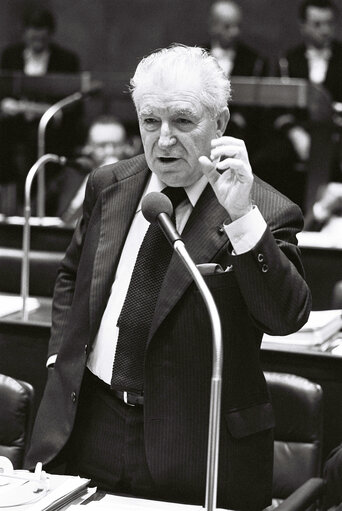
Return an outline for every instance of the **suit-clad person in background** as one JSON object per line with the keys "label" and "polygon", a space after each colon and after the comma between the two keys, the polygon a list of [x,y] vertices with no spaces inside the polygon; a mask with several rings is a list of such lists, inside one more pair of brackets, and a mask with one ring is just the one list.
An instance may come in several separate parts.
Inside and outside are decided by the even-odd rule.
{"label": "suit-clad person in background", "polygon": [[[335,39],[336,32],[337,6],[330,0],[302,0],[298,9],[299,26],[303,41],[295,47],[287,51],[283,57],[279,59],[279,76],[286,78],[298,78],[307,80],[316,88],[322,91],[311,96],[311,103],[306,111],[300,110],[284,110],[271,114],[270,130],[268,144],[257,156],[254,167],[257,174],[268,181],[293,200],[304,209],[308,164],[311,147],[310,122],[314,120],[330,120],[332,116],[331,103],[342,101],[342,44]],[[339,163],[331,165],[330,174],[326,176],[326,182],[332,180],[341,181]]]}
{"label": "suit-clad person in background", "polygon": [[173,45],[149,55],[140,62],[131,81],[132,94],[139,122],[144,154],[95,170],[88,179],[82,217],[59,271],[54,296],[52,332],[48,353],[49,378],[35,424],[26,466],[32,468],[39,460],[49,469],[66,459],[66,472],[90,477],[99,488],[140,496],[199,504],[204,504],[212,353],[210,321],[200,294],[190,276],[156,224],[148,224],[141,212],[141,200],[151,191],[164,193],[173,200],[176,225],[195,264],[214,263],[208,266],[204,277],[214,297],[221,317],[224,344],[222,409],[218,485],[218,506],[233,509],[262,509],[271,502],[274,420],[268,391],[258,357],[263,332],[279,335],[297,331],[307,320],[311,305],[310,293],[304,279],[296,238],[303,221],[299,208],[253,174],[244,141],[224,135],[229,118],[230,83],[215,59],[201,48]]}
{"label": "suit-clad person in background", "polygon": [[[211,4],[208,22],[208,30],[210,38],[210,42],[207,46],[211,53],[217,60],[228,78],[235,76],[260,77],[265,75],[266,71],[266,63],[264,58],[260,56],[256,50],[242,41],[241,36],[241,27],[243,16],[240,6],[234,0],[216,0]],[[247,148],[250,154],[255,150],[258,143],[256,133],[260,138],[260,128],[259,124],[260,112],[255,108],[249,108],[238,106],[234,106],[231,110],[231,117],[226,134],[239,138],[243,138],[246,142]]]}
{"label": "suit-clad person in background", "polygon": [[317,198],[311,209],[305,216],[305,221],[304,226],[305,230],[320,231],[324,233],[339,243],[342,230],[342,183],[336,182],[331,182],[326,185],[322,186],[318,193]]}
{"label": "suit-clad person in background", "polygon": [[286,54],[285,59],[280,62],[281,75],[286,77],[307,79],[314,84],[323,85],[330,94],[333,101],[342,101],[342,43],[335,39],[336,33],[338,11],[336,6],[332,0],[305,0],[300,3],[299,14],[300,29],[303,38],[303,42],[294,48],[290,49]]}
{"label": "suit-clad person in background", "polygon": [[[49,90],[44,93],[40,92],[31,92],[25,96],[21,94],[8,96],[1,98],[0,141],[0,183],[16,183],[17,189],[17,205],[13,204],[9,213],[21,212],[24,183],[28,171],[37,158],[37,132],[39,119],[51,104],[62,98]],[[0,68],[6,73],[21,72],[29,76],[43,76],[50,73],[77,73],[81,70],[78,56],[71,51],[60,46],[53,42],[53,36],[56,29],[56,22],[54,16],[48,9],[38,8],[29,11],[24,19],[23,40],[4,49],[1,56]],[[69,154],[72,150],[75,139],[71,126],[79,115],[81,109],[77,108],[65,116],[56,128],[60,132],[50,128],[47,133],[47,152],[54,152],[60,154]]]}
{"label": "suit-clad person in background", "polygon": [[8,71],[23,71],[26,75],[35,76],[45,75],[47,73],[73,73],[79,71],[80,65],[78,56],[73,52],[58,45],[52,40],[56,27],[56,22],[54,16],[48,9],[41,8],[30,11],[24,20],[24,24],[23,41],[9,46],[3,50],[1,61],[1,68]]}
{"label": "suit-clad person in background", "polygon": [[[338,11],[336,6],[332,0],[303,0],[299,7],[299,16],[300,28],[303,39],[302,43],[287,52],[285,58],[280,59],[280,75],[284,77],[307,79],[311,84],[321,86],[329,93],[331,102],[342,102],[342,43],[335,39]],[[309,157],[311,138],[305,127],[305,122],[301,123],[301,117],[289,115],[277,120],[278,126],[286,130],[287,135],[300,161],[305,162]],[[316,108],[320,108],[319,103]]]}
{"label": "suit-clad person in background", "polygon": [[132,155],[136,150],[137,141],[134,138],[135,145],[129,142],[125,127],[119,119],[112,115],[101,115],[93,120],[89,128],[85,145],[76,153],[75,158],[62,169],[58,171],[55,178],[50,184],[47,194],[47,213],[50,215],[60,217],[63,222],[73,226],[82,213],[82,208],[87,179],[91,171],[98,167],[119,161]]}

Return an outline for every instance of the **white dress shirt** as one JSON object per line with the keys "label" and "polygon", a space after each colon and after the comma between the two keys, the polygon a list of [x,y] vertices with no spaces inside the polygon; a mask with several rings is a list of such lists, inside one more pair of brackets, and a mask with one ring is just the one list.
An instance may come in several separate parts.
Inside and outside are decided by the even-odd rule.
{"label": "white dress shirt", "polygon": [[320,84],[325,81],[329,63],[331,56],[331,50],[328,48],[319,49],[312,47],[308,47],[306,51],[306,56],[308,60],[309,76],[309,81],[316,84]]}
{"label": "white dress shirt", "polygon": [[228,77],[231,75],[234,65],[236,53],[235,49],[228,48],[230,49],[225,49],[217,45],[213,45],[211,51],[211,55],[216,58],[221,68]]}
{"label": "white dress shirt", "polygon": [[23,54],[24,58],[24,74],[31,76],[41,76],[47,73],[50,54],[51,53],[47,50],[38,54],[33,53],[30,49],[25,49]]}
{"label": "white dress shirt", "polygon": [[[148,221],[144,217],[141,210],[141,203],[144,196],[153,191],[158,192],[167,186],[152,173],[139,204],[127,236],[120,258],[108,302],[101,320],[100,326],[87,361],[87,366],[91,372],[109,385],[111,381],[113,365],[119,330],[117,323],[126,295],[139,249],[149,225]],[[248,214],[224,226],[226,232],[232,244],[235,254],[240,254],[251,250],[261,238],[266,228],[266,223],[258,209],[255,205]],[[189,217],[207,183],[207,178],[204,176],[194,184],[185,188],[188,198],[176,208],[176,225],[178,232],[182,232]],[[54,364],[57,355],[49,357],[47,365]]]}

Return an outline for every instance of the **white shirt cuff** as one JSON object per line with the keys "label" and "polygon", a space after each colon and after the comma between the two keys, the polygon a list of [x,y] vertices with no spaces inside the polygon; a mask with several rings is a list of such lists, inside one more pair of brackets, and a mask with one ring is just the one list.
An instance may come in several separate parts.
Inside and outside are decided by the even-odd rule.
{"label": "white shirt cuff", "polygon": [[51,355],[48,359],[46,365],[46,367],[49,367],[54,365],[56,361],[57,357],[57,354],[53,355]]}
{"label": "white shirt cuff", "polygon": [[253,249],[263,236],[267,226],[266,222],[259,210],[257,206],[253,206],[252,210],[245,215],[230,223],[223,225],[226,233],[232,244],[235,254],[237,255],[245,253]]}

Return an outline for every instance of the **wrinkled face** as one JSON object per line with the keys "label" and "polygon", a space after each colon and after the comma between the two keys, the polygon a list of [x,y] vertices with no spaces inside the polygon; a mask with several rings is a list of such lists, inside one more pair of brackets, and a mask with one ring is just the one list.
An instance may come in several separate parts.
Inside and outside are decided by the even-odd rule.
{"label": "wrinkled face", "polygon": [[34,53],[40,53],[47,49],[49,45],[51,38],[51,34],[48,28],[42,28],[28,27],[25,31],[24,38],[26,47],[30,49]]}
{"label": "wrinkled face", "polygon": [[188,186],[196,182],[202,175],[199,165],[198,158],[202,155],[210,156],[210,141],[214,138],[223,134],[227,121],[228,111],[224,111],[218,119],[214,119],[200,101],[200,95],[201,85],[198,79],[181,78],[176,81],[164,77],[163,84],[159,79],[151,80],[150,84],[141,85],[141,89],[136,93],[136,104],[142,141],[147,162],[151,170],[168,186]]}
{"label": "wrinkled face", "polygon": [[213,6],[209,23],[209,32],[213,40],[218,43],[222,48],[227,49],[233,47],[239,37],[241,29],[240,30],[241,22],[241,15],[239,9],[233,4],[218,3]]}
{"label": "wrinkled face", "polygon": [[123,158],[125,154],[126,140],[126,136],[124,128],[118,124],[95,124],[91,129],[89,134],[87,148],[97,166],[106,165],[104,164],[114,163]]}
{"label": "wrinkled face", "polygon": [[306,18],[301,27],[302,33],[304,38],[307,43],[317,48],[323,48],[329,46],[335,34],[335,18],[333,10],[325,8],[321,8],[313,6],[309,6],[306,11]]}

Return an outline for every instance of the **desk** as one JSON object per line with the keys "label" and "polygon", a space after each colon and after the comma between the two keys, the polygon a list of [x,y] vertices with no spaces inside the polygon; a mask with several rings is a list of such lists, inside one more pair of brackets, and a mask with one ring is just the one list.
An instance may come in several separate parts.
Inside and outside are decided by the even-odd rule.
{"label": "desk", "polygon": [[321,385],[324,393],[324,426],[323,457],[324,459],[333,447],[342,442],[342,355],[335,354],[330,351],[333,346],[333,339],[319,346],[313,346],[309,347],[267,342],[262,342],[261,356],[262,370],[269,371],[282,372],[295,374],[306,378]]}
{"label": "desk", "polygon": [[342,280],[342,248],[337,248],[325,246],[315,246],[307,244],[302,244],[299,236],[299,244],[302,256],[302,260],[306,275],[306,279],[312,293],[313,303],[313,310],[323,310],[331,308],[332,293],[334,286],[337,281]]}

